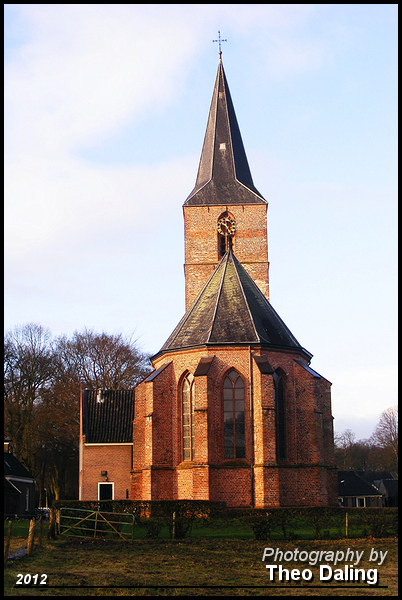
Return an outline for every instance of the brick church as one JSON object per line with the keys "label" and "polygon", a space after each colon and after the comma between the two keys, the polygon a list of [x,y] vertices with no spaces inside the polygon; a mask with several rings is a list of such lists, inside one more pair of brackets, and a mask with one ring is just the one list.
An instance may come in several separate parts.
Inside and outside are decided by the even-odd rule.
{"label": "brick church", "polygon": [[82,392],[80,428],[80,500],[90,500],[107,498],[141,500],[192,499],[224,501],[231,507],[268,507],[337,504],[337,472],[335,467],[331,407],[331,383],[310,367],[311,353],[302,347],[269,302],[269,271],[267,237],[267,202],[254,186],[222,63],[220,58],[195,187],[184,203],[186,313],[158,353],[152,357],[153,372],[132,391],[86,390]]}

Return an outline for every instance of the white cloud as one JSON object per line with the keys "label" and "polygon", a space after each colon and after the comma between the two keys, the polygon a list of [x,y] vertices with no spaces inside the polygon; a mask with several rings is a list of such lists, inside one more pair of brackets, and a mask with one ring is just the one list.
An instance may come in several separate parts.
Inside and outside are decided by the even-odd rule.
{"label": "white cloud", "polygon": [[80,239],[89,240],[108,231],[119,232],[120,236],[130,229],[134,234],[151,223],[161,222],[177,204],[177,197],[185,198],[189,191],[194,174],[194,157],[170,160],[158,165],[136,165],[124,167],[102,167],[66,156],[64,160],[47,161],[42,158],[21,157],[18,163],[6,166],[6,194],[7,200],[5,214],[5,252],[9,259],[18,260],[22,257],[33,260],[32,252],[50,245],[75,244]]}
{"label": "white cloud", "polygon": [[397,380],[398,374],[396,365],[387,366],[383,364],[378,364],[373,359],[373,364],[366,368],[356,368],[353,364],[348,368],[334,370],[333,375],[332,396],[332,405],[336,431],[340,430],[337,421],[341,423],[347,421],[351,423],[350,427],[353,431],[353,418],[361,419],[376,423],[383,411],[397,403]]}
{"label": "white cloud", "polygon": [[[35,21],[30,42],[23,46],[6,67],[5,95],[7,110],[7,125],[6,134],[7,150],[17,151],[21,148],[53,153],[65,147],[72,148],[85,143],[94,136],[108,132],[138,118],[145,112],[167,103],[179,88],[180,69],[190,56],[180,52],[176,28],[170,27],[166,15],[150,19],[144,11],[106,5],[54,5],[25,5],[24,16]],[[190,35],[184,32],[182,38]]]}

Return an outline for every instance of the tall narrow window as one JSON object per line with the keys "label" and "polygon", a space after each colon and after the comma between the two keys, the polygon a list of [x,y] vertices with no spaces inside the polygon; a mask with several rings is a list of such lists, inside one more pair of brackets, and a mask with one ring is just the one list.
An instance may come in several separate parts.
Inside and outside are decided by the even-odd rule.
{"label": "tall narrow window", "polygon": [[194,418],[194,376],[190,373],[186,375],[186,376],[183,382],[182,391],[182,418],[183,440],[183,461],[189,461],[194,460],[195,435]]}
{"label": "tall narrow window", "polygon": [[218,234],[219,236],[219,246],[220,250],[219,257],[221,258],[223,257],[227,250],[228,237],[223,236]]}
{"label": "tall narrow window", "polygon": [[244,395],[244,382],[235,370],[231,370],[228,374],[224,381],[223,388],[224,418],[224,458],[228,459],[241,458],[246,458],[245,448]]}
{"label": "tall narrow window", "polygon": [[274,376],[274,403],[276,414],[276,456],[277,460],[282,460],[286,459],[286,423],[285,402],[285,398],[283,381],[279,374],[275,371]]}

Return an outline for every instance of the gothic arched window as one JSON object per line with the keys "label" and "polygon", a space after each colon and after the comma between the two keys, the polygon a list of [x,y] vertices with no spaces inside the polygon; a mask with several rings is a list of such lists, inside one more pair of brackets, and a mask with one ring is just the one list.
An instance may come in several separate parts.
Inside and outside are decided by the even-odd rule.
{"label": "gothic arched window", "polygon": [[273,376],[274,380],[274,402],[276,417],[276,460],[282,460],[286,459],[286,423],[285,400],[284,386],[282,377],[276,371]]}
{"label": "gothic arched window", "polygon": [[194,376],[190,373],[188,373],[183,380],[182,389],[182,428],[183,450],[183,461],[189,461],[194,460],[195,435],[194,426]]}
{"label": "gothic arched window", "polygon": [[246,458],[245,447],[245,396],[243,380],[235,370],[231,370],[226,377],[223,384],[224,423],[224,459]]}

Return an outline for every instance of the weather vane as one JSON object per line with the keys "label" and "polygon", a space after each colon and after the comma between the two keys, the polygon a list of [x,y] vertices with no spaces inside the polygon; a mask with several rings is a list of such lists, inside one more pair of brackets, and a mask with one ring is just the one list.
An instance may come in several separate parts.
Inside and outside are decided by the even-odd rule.
{"label": "weather vane", "polygon": [[211,40],[214,42],[218,42],[219,46],[219,58],[221,59],[222,54],[221,47],[221,43],[223,42],[227,42],[227,39],[221,39],[220,32],[219,30],[218,32],[218,39],[216,40]]}

